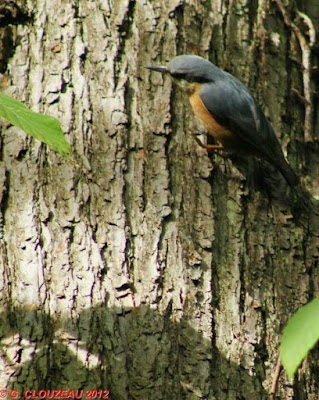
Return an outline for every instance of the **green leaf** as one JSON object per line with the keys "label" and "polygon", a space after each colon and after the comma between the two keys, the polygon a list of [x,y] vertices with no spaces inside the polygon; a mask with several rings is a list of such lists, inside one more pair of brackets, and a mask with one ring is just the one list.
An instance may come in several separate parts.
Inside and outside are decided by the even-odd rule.
{"label": "green leaf", "polygon": [[319,298],[316,298],[306,305],[300,308],[289,320],[283,331],[280,349],[280,359],[289,377],[292,377],[300,364],[319,339]]}
{"label": "green leaf", "polygon": [[48,145],[53,150],[68,158],[71,151],[71,147],[65,139],[61,126],[59,121],[53,117],[33,112],[22,103],[6,95],[0,93],[0,116],[8,120],[9,122],[25,131],[28,134]]}

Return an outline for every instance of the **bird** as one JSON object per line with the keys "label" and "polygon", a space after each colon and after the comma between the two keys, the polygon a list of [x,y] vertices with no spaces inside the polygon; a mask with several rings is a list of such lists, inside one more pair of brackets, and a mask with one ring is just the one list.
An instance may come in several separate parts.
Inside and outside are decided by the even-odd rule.
{"label": "bird", "polygon": [[286,160],[279,141],[272,126],[248,88],[238,79],[229,73],[224,71],[208,60],[196,55],[180,55],[175,57],[165,66],[146,66],[147,69],[169,75],[177,85],[183,89],[188,96],[192,108],[195,114],[201,121],[209,134],[216,140],[218,144],[206,145],[197,140],[200,145],[210,151],[223,151],[244,156],[254,156],[266,160],[280,172],[291,187],[296,186],[299,182],[299,178]]}

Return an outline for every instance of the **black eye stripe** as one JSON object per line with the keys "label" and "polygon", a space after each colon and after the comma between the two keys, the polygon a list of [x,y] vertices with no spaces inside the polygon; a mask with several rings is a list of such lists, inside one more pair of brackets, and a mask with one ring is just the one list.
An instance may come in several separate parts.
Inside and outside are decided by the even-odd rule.
{"label": "black eye stripe", "polygon": [[195,79],[196,82],[200,83],[204,83],[213,82],[213,80],[211,79],[206,79],[202,77],[200,78]]}
{"label": "black eye stripe", "polygon": [[174,78],[179,79],[183,79],[187,80],[187,74],[179,73],[171,73],[171,76]]}
{"label": "black eye stripe", "polygon": [[211,79],[207,79],[203,77],[195,76],[197,75],[192,75],[185,73],[171,73],[171,75],[173,78],[186,80],[186,81],[191,82],[203,83],[207,83],[212,81]]}

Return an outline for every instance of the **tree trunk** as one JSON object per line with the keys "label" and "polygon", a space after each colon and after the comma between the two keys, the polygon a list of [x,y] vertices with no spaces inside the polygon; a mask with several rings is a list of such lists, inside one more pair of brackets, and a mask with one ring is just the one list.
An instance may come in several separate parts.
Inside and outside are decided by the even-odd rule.
{"label": "tree trunk", "polygon": [[[199,54],[241,79],[252,90],[274,127],[291,164],[312,196],[318,196],[319,163],[315,129],[318,124],[318,104],[313,97],[316,82],[308,79],[316,55],[311,49],[311,20],[318,22],[314,6],[301,10],[309,14],[309,21],[299,15],[291,0],[283,8],[278,0],[208,1],[158,0],[104,0],[90,1],[34,0],[12,2],[5,0],[5,24],[1,18],[2,89],[36,110],[58,117],[74,150],[75,164],[63,159],[14,127],[3,124],[1,136],[0,178],[1,226],[0,252],[1,268],[1,330],[0,389],[17,391],[21,397],[39,389],[83,390],[83,398],[105,398],[108,390],[113,400],[267,399],[273,378],[282,328],[293,312],[319,293],[318,261],[319,247],[315,216],[305,225],[296,212],[293,191],[289,191],[281,177],[265,163],[212,156],[196,144],[192,134],[202,129],[192,112],[185,95],[172,85],[171,79],[148,71],[144,66],[165,64],[177,54]],[[318,351],[311,353],[307,363],[292,382],[282,373],[277,394],[280,399],[318,399]],[[84,390],[106,390],[95,394]]]}

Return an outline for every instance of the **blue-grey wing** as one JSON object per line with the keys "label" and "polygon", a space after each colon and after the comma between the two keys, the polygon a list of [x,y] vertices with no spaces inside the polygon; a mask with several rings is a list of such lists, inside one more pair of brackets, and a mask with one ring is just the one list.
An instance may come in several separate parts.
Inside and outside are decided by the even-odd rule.
{"label": "blue-grey wing", "polygon": [[258,153],[272,159],[281,149],[275,134],[270,124],[260,108],[247,88],[240,81],[228,74],[224,74],[226,79],[207,84],[204,84],[199,94],[205,106],[218,122],[229,129],[241,139],[243,146],[246,144]]}

